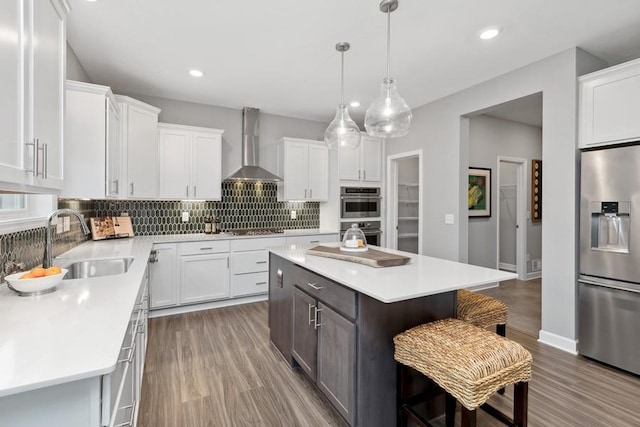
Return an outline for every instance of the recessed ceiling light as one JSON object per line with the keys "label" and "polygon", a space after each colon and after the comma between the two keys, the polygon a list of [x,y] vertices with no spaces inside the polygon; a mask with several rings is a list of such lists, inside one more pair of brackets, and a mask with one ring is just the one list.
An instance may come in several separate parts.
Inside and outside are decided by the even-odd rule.
{"label": "recessed ceiling light", "polygon": [[500,34],[501,30],[498,28],[492,27],[494,28],[490,28],[483,30],[480,34],[480,38],[484,40],[488,40],[493,38]]}
{"label": "recessed ceiling light", "polygon": [[359,101],[352,101],[351,103],[350,101],[350,106],[354,108],[356,108],[360,106],[361,105]]}
{"label": "recessed ceiling light", "polygon": [[205,74],[201,71],[196,69],[193,69],[189,71],[189,74],[194,77],[201,77]]}

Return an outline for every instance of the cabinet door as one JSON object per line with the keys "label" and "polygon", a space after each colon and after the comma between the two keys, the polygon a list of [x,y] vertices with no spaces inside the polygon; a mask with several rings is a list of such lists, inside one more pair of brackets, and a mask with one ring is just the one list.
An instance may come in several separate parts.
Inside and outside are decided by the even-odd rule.
{"label": "cabinet door", "polygon": [[192,174],[193,198],[212,200],[217,200],[221,199],[221,184],[222,180],[221,171],[221,136],[216,136],[208,135],[204,133],[193,133],[192,138]]}
{"label": "cabinet door", "polygon": [[317,337],[316,331],[313,320],[316,307],[316,300],[294,286],[293,295],[293,323],[292,354],[295,359],[311,379],[315,381],[316,377]]}
{"label": "cabinet door", "polygon": [[193,197],[189,179],[191,165],[190,152],[190,136],[189,132],[171,129],[159,129],[159,166],[160,186],[159,195],[161,198],[176,199],[181,199]]}
{"label": "cabinet door", "polygon": [[289,262],[273,254],[270,254],[269,285],[269,312],[268,321],[270,332],[270,340],[278,349],[288,363],[292,365],[292,321],[293,287]]}
{"label": "cabinet door", "polygon": [[181,256],[180,275],[180,302],[185,304],[219,299],[228,298],[230,294],[229,277],[229,258],[227,254],[222,255],[195,255]]}
{"label": "cabinet door", "polygon": [[339,176],[340,180],[350,180],[359,181],[361,177],[360,160],[360,148],[353,150],[340,149],[339,156]]}
{"label": "cabinet door", "polygon": [[173,306],[177,305],[178,301],[177,270],[176,244],[163,244],[161,245],[154,245],[154,251],[156,251],[156,262],[150,264],[150,305],[151,309]]}
{"label": "cabinet door", "polygon": [[362,180],[365,181],[371,181],[378,182],[382,180],[382,159],[383,157],[382,153],[383,143],[381,139],[366,137],[362,137],[361,156]]}
{"label": "cabinet door", "polygon": [[127,193],[129,197],[138,198],[157,198],[158,153],[157,144],[157,114],[144,110],[130,104],[127,108],[127,130],[126,134],[127,142],[127,164],[128,186]]}
{"label": "cabinet door", "polygon": [[356,355],[355,324],[338,314],[326,305],[319,303],[318,328],[317,385],[350,425],[354,425],[355,409],[355,371]]}
{"label": "cabinet door", "polygon": [[21,39],[23,35],[21,31],[22,26],[21,0],[3,0],[0,4],[0,27],[6,35],[0,43],[0,92],[2,96],[0,100],[0,117],[2,117],[2,126],[0,126],[0,180],[4,181],[17,182],[24,178],[25,174],[21,172],[23,159],[22,158],[24,147],[22,139],[21,114],[23,107],[22,91],[24,82],[22,68],[24,54]]}
{"label": "cabinet door", "polygon": [[308,149],[307,144],[293,143],[285,143],[284,185],[285,197],[286,200],[305,200],[308,196],[308,178],[309,174],[308,165]]}
{"label": "cabinet door", "polygon": [[323,145],[310,145],[308,148],[308,158],[309,160],[308,175],[309,190],[308,199],[318,201],[323,201],[328,200],[329,176],[328,178],[329,162],[329,155],[327,147]]}
{"label": "cabinet door", "polygon": [[35,184],[41,187],[57,189],[62,188],[63,170],[63,113],[64,95],[66,39],[64,20],[64,15],[59,12],[53,0],[32,0],[31,5],[33,21],[31,43],[31,73],[33,85],[30,90],[31,111],[30,140],[37,139],[40,147],[38,166],[39,174]]}
{"label": "cabinet door", "polygon": [[107,174],[106,178],[107,192],[107,196],[116,198],[124,196],[124,189],[122,188],[124,184],[121,174],[122,142],[120,128],[120,112],[117,103],[110,100],[112,99],[106,98],[107,120],[107,133],[106,137],[107,151]]}

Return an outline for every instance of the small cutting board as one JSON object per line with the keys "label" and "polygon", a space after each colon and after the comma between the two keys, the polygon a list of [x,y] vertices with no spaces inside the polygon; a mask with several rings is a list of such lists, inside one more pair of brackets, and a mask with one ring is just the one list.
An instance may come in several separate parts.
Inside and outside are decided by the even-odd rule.
{"label": "small cutting board", "polygon": [[385,267],[405,265],[409,262],[410,258],[405,256],[398,255],[370,248],[365,252],[358,253],[341,251],[339,247],[320,246],[322,245],[308,249],[307,253],[313,255],[348,261],[362,264],[374,267]]}

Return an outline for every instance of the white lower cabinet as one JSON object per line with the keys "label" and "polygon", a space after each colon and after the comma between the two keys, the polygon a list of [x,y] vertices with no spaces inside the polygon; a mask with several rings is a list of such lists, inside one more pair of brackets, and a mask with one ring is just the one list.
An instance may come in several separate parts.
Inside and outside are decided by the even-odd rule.
{"label": "white lower cabinet", "polygon": [[310,245],[326,243],[337,242],[339,241],[339,234],[335,234],[317,235],[295,236],[288,236],[286,239],[286,245],[292,245],[292,244],[301,246],[306,245]]}
{"label": "white lower cabinet", "polygon": [[177,254],[177,244],[173,243],[155,244],[153,247],[150,269],[150,309],[156,309],[178,305],[178,283]]}
{"label": "white lower cabinet", "polygon": [[199,255],[182,255],[180,258],[180,292],[181,290],[180,301],[183,304],[189,304],[226,298],[230,296],[228,271],[229,267],[229,258],[228,254],[209,254]]}
{"label": "white lower cabinet", "polygon": [[232,266],[231,275],[231,287],[232,297],[239,297],[260,294],[264,294],[268,292],[269,268],[269,253],[267,248],[271,247],[282,246],[286,244],[286,238],[282,237],[275,238],[262,238],[239,240],[232,241],[231,246],[231,262]]}

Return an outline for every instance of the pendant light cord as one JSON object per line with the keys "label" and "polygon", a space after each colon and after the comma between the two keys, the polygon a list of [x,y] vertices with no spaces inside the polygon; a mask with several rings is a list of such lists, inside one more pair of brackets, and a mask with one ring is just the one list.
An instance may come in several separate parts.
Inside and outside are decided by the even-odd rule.
{"label": "pendant light cord", "polygon": [[344,105],[344,51],[342,51],[341,54],[341,105]]}
{"label": "pendant light cord", "polygon": [[390,39],[391,35],[390,26],[390,6],[387,10],[387,80],[391,79],[390,78]]}

